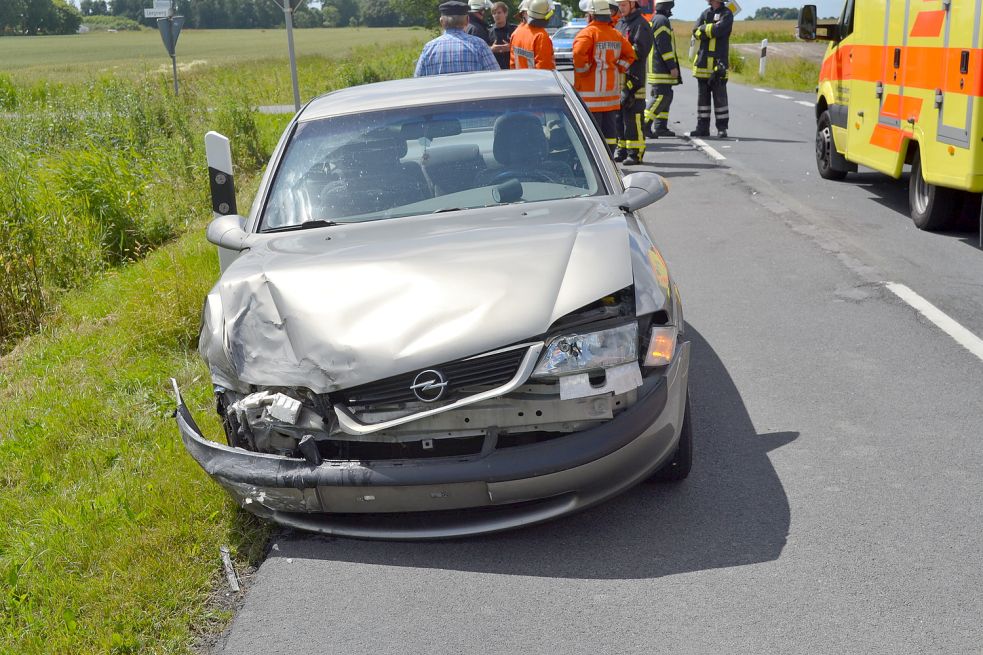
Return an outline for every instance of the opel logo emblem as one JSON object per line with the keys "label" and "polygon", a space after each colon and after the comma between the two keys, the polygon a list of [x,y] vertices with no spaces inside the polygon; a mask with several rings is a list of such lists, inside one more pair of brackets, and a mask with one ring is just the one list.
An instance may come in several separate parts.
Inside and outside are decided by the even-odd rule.
{"label": "opel logo emblem", "polygon": [[425,402],[435,402],[443,397],[448,383],[439,371],[428,369],[417,374],[410,388],[419,400]]}

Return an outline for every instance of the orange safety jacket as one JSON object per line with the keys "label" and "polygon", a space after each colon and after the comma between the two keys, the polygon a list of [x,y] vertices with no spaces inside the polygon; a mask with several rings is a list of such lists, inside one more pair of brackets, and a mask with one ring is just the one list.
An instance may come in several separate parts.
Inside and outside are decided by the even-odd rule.
{"label": "orange safety jacket", "polygon": [[531,68],[551,70],[555,69],[554,53],[552,41],[545,28],[526,24],[524,27],[517,28],[510,39],[510,69],[524,69]]}
{"label": "orange safety jacket", "polygon": [[611,23],[593,20],[576,35],[573,45],[574,86],[588,108],[592,112],[620,111],[621,77],[637,57],[631,44]]}

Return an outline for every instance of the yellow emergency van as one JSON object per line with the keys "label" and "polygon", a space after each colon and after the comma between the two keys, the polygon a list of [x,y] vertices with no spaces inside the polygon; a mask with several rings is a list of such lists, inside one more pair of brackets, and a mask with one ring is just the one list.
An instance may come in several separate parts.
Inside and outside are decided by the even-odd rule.
{"label": "yellow emergency van", "polygon": [[980,0],[847,0],[838,23],[817,23],[815,5],[804,6],[799,16],[799,37],[830,41],[820,72],[816,106],[816,158],[821,177],[828,179],[842,179],[859,164],[900,179],[905,163],[911,166],[909,197],[912,218],[917,227],[928,230],[944,229],[952,223],[966,204],[977,205],[983,186],[983,90]]}

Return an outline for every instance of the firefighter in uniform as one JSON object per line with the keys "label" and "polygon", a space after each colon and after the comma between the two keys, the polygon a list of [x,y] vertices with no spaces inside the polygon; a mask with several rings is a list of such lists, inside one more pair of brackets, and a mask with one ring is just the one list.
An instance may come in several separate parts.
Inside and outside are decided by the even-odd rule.
{"label": "firefighter in uniform", "polygon": [[493,43],[492,39],[484,18],[484,12],[491,9],[491,0],[469,0],[469,4],[468,25],[465,32],[483,39],[490,47]]}
{"label": "firefighter in uniform", "polygon": [[674,33],[670,21],[674,0],[656,0],[654,17],[651,24],[653,32],[654,44],[649,57],[648,80],[652,90],[652,97],[645,112],[646,134],[652,138],[665,137],[674,137],[675,133],[669,129],[669,111],[673,96],[673,86],[681,84],[682,80],[679,69]]}
{"label": "firefighter in uniform", "polygon": [[694,62],[693,70],[698,82],[698,108],[696,129],[689,135],[701,137],[710,135],[709,127],[712,99],[717,135],[721,138],[726,138],[729,121],[728,100],[726,86],[728,70],[729,37],[731,33],[733,21],[733,12],[720,0],[708,0],[709,7],[704,11],[696,22],[693,35],[698,41],[698,49]]}
{"label": "firefighter in uniform", "polygon": [[617,143],[618,123],[620,116],[621,77],[635,60],[635,53],[630,43],[611,24],[611,9],[607,0],[582,0],[581,9],[588,14],[589,22],[575,37],[572,48],[574,72],[574,87],[592,114],[611,154]]}
{"label": "firefighter in uniform", "polygon": [[550,0],[530,0],[526,5],[527,19],[526,28],[521,30],[517,29],[513,34],[511,40],[511,53],[510,68],[515,69],[534,68],[538,69],[555,70],[554,52],[552,41],[546,29],[547,23],[554,11]]}
{"label": "firefighter in uniform", "polygon": [[621,114],[619,123],[617,148],[613,157],[616,162],[623,162],[627,165],[636,165],[641,163],[645,149],[645,142],[642,127],[642,117],[645,107],[645,97],[646,63],[652,48],[653,36],[651,27],[646,21],[639,10],[637,0],[621,0],[618,4],[621,17],[615,28],[632,44],[636,58],[626,73],[621,96]]}

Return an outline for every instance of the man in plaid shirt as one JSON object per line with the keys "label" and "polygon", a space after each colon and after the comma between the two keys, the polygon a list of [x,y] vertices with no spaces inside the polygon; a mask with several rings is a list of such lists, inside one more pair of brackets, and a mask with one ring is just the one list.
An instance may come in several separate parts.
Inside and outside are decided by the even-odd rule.
{"label": "man in plaid shirt", "polygon": [[441,36],[427,43],[424,47],[415,69],[414,77],[443,74],[489,70],[501,70],[488,44],[480,38],[463,32],[468,23],[468,4],[454,0],[450,0],[438,6],[441,14],[440,22],[444,32]]}

